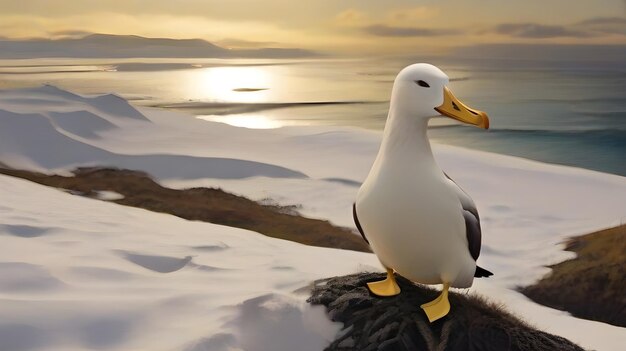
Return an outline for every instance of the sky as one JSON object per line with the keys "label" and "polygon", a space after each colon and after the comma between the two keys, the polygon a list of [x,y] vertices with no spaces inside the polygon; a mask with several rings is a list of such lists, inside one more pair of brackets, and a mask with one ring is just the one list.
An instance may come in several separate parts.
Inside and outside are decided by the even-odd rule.
{"label": "sky", "polygon": [[340,53],[397,53],[410,52],[420,47],[436,50],[453,47],[495,43],[558,44],[626,44],[626,0],[360,0],[182,0],[178,1],[160,0],[18,0],[0,0],[0,36],[7,38],[57,38],[81,36],[90,33],[127,34],[151,37],[186,38],[202,38],[222,46],[236,48],[271,47],[294,47]]}

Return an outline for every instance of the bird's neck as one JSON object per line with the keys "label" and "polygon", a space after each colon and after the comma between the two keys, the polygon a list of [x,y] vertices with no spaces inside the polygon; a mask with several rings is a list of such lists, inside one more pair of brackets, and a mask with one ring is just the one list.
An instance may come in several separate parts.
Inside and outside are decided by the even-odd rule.
{"label": "bird's neck", "polygon": [[417,162],[424,167],[435,165],[435,161],[432,152],[431,146],[427,136],[428,118],[422,118],[411,116],[409,112],[396,107],[392,104],[390,108],[382,142],[377,161],[384,159],[389,161],[406,162]]}

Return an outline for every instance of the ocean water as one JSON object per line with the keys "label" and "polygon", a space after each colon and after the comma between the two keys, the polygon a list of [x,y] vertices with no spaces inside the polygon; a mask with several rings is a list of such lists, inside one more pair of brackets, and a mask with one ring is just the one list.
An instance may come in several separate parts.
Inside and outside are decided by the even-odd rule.
{"label": "ocean water", "polygon": [[488,112],[492,127],[486,132],[470,126],[459,125],[447,118],[434,119],[431,124],[430,138],[439,142],[542,161],[579,167],[626,176],[626,61],[612,62],[505,60],[467,60],[436,57],[395,59],[253,60],[171,60],[126,60],[94,59],[78,61],[67,59],[0,60],[0,89],[51,84],[80,93],[89,94],[115,92],[139,105],[186,111],[201,118],[251,128],[274,128],[293,125],[335,125],[382,129],[386,119],[389,95],[395,74],[404,66],[413,62],[430,62],[442,68],[451,78],[450,88],[460,100],[473,107]]}

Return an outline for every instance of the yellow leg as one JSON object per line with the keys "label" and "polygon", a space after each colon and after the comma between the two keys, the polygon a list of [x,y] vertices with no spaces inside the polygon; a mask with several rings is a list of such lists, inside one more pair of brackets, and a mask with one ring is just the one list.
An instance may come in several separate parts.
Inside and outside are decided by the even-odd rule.
{"label": "yellow leg", "polygon": [[448,294],[449,284],[445,283],[442,291],[440,295],[434,300],[424,304],[420,306],[425,312],[428,318],[431,323],[447,315],[450,310],[450,306],[448,298]]}
{"label": "yellow leg", "polygon": [[369,290],[374,294],[380,296],[394,296],[400,294],[400,288],[397,283],[395,279],[394,273],[392,269],[387,268],[387,277],[385,280],[376,282],[367,283]]}

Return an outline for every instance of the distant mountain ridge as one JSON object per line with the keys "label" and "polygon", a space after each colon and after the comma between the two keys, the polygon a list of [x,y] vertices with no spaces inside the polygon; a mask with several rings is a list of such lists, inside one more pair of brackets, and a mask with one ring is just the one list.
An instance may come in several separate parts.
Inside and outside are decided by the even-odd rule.
{"label": "distant mountain ridge", "polygon": [[202,39],[149,38],[133,35],[93,34],[80,38],[11,40],[0,38],[0,58],[10,59],[33,58],[69,57],[78,58],[131,58],[135,57],[152,58],[294,58],[319,56],[319,53],[299,48],[270,48],[248,49],[227,49],[216,45]]}

